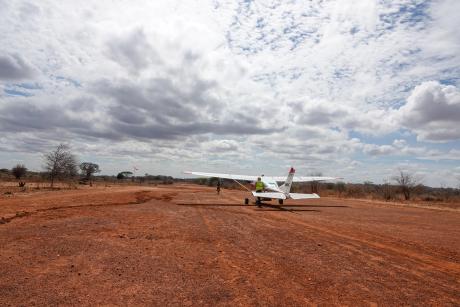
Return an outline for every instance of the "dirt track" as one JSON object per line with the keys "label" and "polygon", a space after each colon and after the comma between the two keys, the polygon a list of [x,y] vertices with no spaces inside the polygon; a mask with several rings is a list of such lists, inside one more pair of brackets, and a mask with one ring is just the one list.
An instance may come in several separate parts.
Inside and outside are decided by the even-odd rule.
{"label": "dirt track", "polygon": [[2,305],[160,305],[347,305],[351,306],[402,305],[460,305],[460,213],[333,199],[286,202],[285,210],[269,207],[260,208],[242,205],[243,192],[224,190],[219,198],[213,188],[191,186],[104,188],[57,192],[46,192],[0,199],[0,301]]}

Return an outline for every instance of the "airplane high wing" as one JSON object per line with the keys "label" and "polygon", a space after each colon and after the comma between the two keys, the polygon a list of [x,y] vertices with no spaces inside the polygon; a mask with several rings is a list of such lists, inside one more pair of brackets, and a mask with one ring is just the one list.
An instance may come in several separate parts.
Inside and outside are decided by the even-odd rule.
{"label": "airplane high wing", "polygon": [[[244,175],[230,174],[218,173],[196,172],[190,171],[186,171],[183,173],[199,176],[212,178],[211,177],[226,179],[248,181],[256,181],[260,176]],[[305,182],[320,181],[337,180],[342,178],[336,177],[309,176],[294,176],[291,182]],[[264,179],[267,180],[279,182],[284,182],[286,179],[286,177],[276,176],[263,176]]]}
{"label": "airplane high wing", "polygon": [[[238,181],[249,181],[253,182],[258,180],[262,180],[264,188],[263,191],[251,191],[249,190],[256,199],[256,204],[260,205],[262,200],[278,199],[279,204],[283,204],[283,200],[288,199],[306,199],[319,198],[319,195],[315,194],[290,193],[292,182],[303,182],[322,181],[343,179],[338,177],[307,176],[294,176],[295,170],[291,167],[287,177],[273,176],[261,176],[243,175],[219,173],[198,172],[188,171],[183,173],[205,177],[213,177],[233,180],[242,186],[246,189],[248,189]],[[244,202],[248,204],[249,201],[247,197]],[[284,182],[280,187],[278,182]]]}
{"label": "airplane high wing", "polygon": [[198,176],[207,177],[212,177],[226,179],[238,180],[247,181],[256,181],[259,176],[244,175],[228,174],[219,173],[215,173],[197,172],[186,171],[183,173],[188,174],[190,174]]}

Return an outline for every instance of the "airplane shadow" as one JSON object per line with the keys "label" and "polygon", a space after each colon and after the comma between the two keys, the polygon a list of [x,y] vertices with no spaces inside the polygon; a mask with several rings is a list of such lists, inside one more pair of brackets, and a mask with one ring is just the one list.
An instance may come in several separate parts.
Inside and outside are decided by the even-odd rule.
{"label": "airplane shadow", "polygon": [[349,206],[341,205],[289,205],[287,204],[282,206],[287,207],[292,207],[296,208],[297,207],[314,208],[349,208]]}
{"label": "airplane shadow", "polygon": [[287,208],[280,207],[276,208],[257,208],[256,211],[260,211],[279,212],[291,212],[289,213],[298,212],[321,212],[320,210],[316,210],[312,209],[313,210],[305,209],[293,209]]}
{"label": "airplane shadow", "polygon": [[[266,206],[276,208],[282,207],[285,208],[349,208],[349,206],[341,205],[292,205],[288,204],[280,205],[276,205],[265,203],[263,203],[263,206]],[[246,205],[247,204],[231,203],[215,203],[211,204],[197,203],[178,203],[175,205],[186,206],[235,206],[235,207],[239,206],[246,207],[251,206],[255,206],[255,204],[253,203]]]}
{"label": "airplane shadow", "polygon": [[[292,212],[290,213],[297,212],[321,212],[320,210],[312,209],[300,209],[292,208],[296,206],[271,205],[273,204],[263,203],[262,202],[261,207],[256,208],[256,211],[268,211],[277,212],[275,211],[282,212]],[[302,206],[298,206],[296,207],[300,207]]]}
{"label": "airplane shadow", "polygon": [[[321,212],[320,210],[314,209],[302,209],[305,208],[349,208],[348,206],[338,205],[279,205],[275,205],[266,203],[262,203],[262,207],[255,210],[260,211],[264,211],[295,212]],[[216,203],[212,204],[196,203],[177,203],[176,205],[182,206],[197,207],[256,207],[256,205],[252,203],[247,205],[243,204],[235,203]]]}
{"label": "airplane shadow", "polygon": [[260,211],[283,212],[321,212],[320,210],[310,209],[303,209],[291,208],[294,207],[305,207],[303,206],[285,206],[287,207],[277,205],[273,205],[265,203],[262,203],[262,207],[258,208],[255,204],[247,204],[249,205],[241,204],[234,204],[230,203],[220,204],[213,204],[181,203],[175,204],[180,206],[197,207],[255,207],[255,211]]}
{"label": "airplane shadow", "polygon": [[252,206],[254,205],[236,204],[228,203],[220,204],[218,203],[214,204],[210,204],[184,203],[177,203],[177,205],[183,206],[187,206],[194,207],[192,206],[201,207],[218,207],[222,206],[237,207],[241,206],[242,207],[247,207]]}

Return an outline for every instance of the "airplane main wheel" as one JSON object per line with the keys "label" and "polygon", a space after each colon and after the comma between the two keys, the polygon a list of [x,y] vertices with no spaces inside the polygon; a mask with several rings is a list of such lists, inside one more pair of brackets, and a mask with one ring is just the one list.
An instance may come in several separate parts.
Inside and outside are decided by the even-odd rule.
{"label": "airplane main wheel", "polygon": [[244,203],[246,205],[250,204],[249,203],[249,199],[247,198],[245,198]]}
{"label": "airplane main wheel", "polygon": [[256,201],[256,205],[259,207],[261,207],[261,200],[259,196]]}
{"label": "airplane main wheel", "polygon": [[278,201],[279,205],[283,205],[283,199],[278,199]]}

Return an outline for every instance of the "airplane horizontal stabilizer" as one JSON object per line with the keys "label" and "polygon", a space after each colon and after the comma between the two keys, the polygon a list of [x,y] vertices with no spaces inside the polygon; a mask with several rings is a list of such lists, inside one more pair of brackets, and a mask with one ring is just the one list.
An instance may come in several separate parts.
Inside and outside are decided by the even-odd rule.
{"label": "airplane horizontal stabilizer", "polygon": [[290,198],[295,200],[302,199],[309,199],[320,198],[320,196],[319,195],[315,193],[311,194],[294,193],[290,193],[289,196]]}
{"label": "airplane horizontal stabilizer", "polygon": [[277,199],[286,199],[286,197],[283,193],[269,192],[258,192],[252,191],[253,196],[256,197],[266,198]]}

